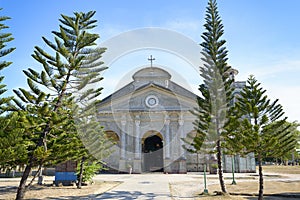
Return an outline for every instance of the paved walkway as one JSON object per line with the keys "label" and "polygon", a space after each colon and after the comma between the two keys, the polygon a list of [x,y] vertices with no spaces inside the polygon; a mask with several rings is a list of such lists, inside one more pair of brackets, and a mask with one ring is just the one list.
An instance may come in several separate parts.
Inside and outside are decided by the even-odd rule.
{"label": "paved walkway", "polygon": [[[158,200],[175,199],[192,199],[194,193],[195,187],[195,183],[199,185],[197,192],[201,188],[203,188],[203,176],[198,173],[196,174],[192,173],[184,174],[172,174],[153,173],[148,174],[142,174],[130,175],[126,174],[120,175],[98,175],[95,180],[110,181],[119,181],[124,182],[111,190],[101,195],[97,196],[97,199],[108,199],[129,200],[134,199],[147,200],[154,199]],[[185,185],[191,184],[194,186],[190,188],[188,187],[179,191],[175,188],[172,188],[172,185],[177,185],[176,184],[185,183]],[[210,175],[210,177],[216,176],[214,181],[210,181],[210,185],[218,182],[217,175]]]}
{"label": "paved walkway", "polygon": [[116,181],[120,181],[124,182],[111,190],[97,197],[97,199],[116,199],[120,200],[143,199],[156,199],[158,200],[171,199],[170,184],[172,182],[181,181],[188,181],[193,179],[193,177],[184,175],[176,174],[140,174],[136,175],[105,175],[97,176],[96,179],[106,181],[104,180]]}
{"label": "paved walkway", "polygon": [[[108,191],[101,195],[95,197],[92,199],[102,199],[125,200],[139,199],[140,200],[164,200],[177,199],[192,200],[195,193],[200,191],[204,188],[203,181],[203,173],[173,174],[150,173],[148,174],[138,174],[134,175],[124,174],[120,175],[118,174],[110,175],[102,174],[96,176],[95,180],[110,181],[121,181],[122,183],[114,188]],[[253,179],[254,174],[240,173],[236,173],[235,175],[239,182],[242,181],[258,181]],[[208,184],[218,184],[218,175],[208,175],[210,180]],[[225,181],[229,185],[232,181],[232,173],[224,173]],[[287,181],[291,181],[300,180],[300,176],[286,176],[284,179]],[[277,180],[276,178],[272,178],[272,180]],[[278,178],[278,180],[282,180],[282,178]],[[251,179],[249,180],[249,176]],[[268,178],[264,179],[267,180]]]}

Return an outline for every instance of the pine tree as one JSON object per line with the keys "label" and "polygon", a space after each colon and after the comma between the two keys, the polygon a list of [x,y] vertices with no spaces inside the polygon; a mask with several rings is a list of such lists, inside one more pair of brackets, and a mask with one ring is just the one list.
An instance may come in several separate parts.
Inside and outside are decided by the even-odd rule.
{"label": "pine tree", "polygon": [[[213,151],[214,145],[211,145],[212,138],[207,138],[210,136],[208,132],[210,123],[211,122],[211,118],[210,114],[211,106],[210,102],[208,101],[210,96],[209,92],[205,84],[201,84],[199,87],[199,91],[201,91],[202,97],[197,97],[197,101],[198,107],[194,108],[195,109],[190,111],[193,115],[197,116],[197,118],[193,123],[195,131],[195,134],[187,135],[187,137],[182,139],[185,143],[186,144],[182,147],[191,153],[197,154],[197,159],[199,154],[211,154],[215,153]],[[207,160],[205,160],[206,164]],[[197,162],[199,165],[198,160]],[[198,170],[198,165],[197,168]]]}
{"label": "pine tree", "polygon": [[259,168],[259,199],[263,199],[263,181],[262,160],[268,156],[280,157],[283,153],[288,152],[295,148],[296,141],[294,135],[289,130],[290,126],[286,122],[287,117],[283,117],[284,114],[282,106],[278,103],[278,99],[273,102],[265,95],[266,91],[260,85],[254,77],[255,76],[250,76],[246,85],[241,92],[239,97],[237,98],[236,107],[237,110],[235,119],[230,120],[235,123],[232,127],[234,127],[235,131],[230,131],[227,138],[232,146],[232,149],[242,154],[245,154],[253,152],[255,154]]}
{"label": "pine tree", "polygon": [[[3,33],[2,31],[5,29],[10,28],[4,24],[5,21],[10,19],[10,17],[4,16],[0,16],[0,40],[0,58],[1,58],[7,55],[15,50],[15,48],[5,48],[7,47],[7,43],[13,40],[15,38],[13,38],[11,33]],[[7,90],[5,89],[6,85],[2,84],[1,83],[4,79],[4,76],[0,76],[0,111],[0,115],[7,110],[6,104],[11,100],[11,97],[3,97],[3,95]],[[9,66],[13,62],[1,61],[0,59],[0,71]],[[0,8],[0,12],[2,9],[3,8]]]}
{"label": "pine tree", "polygon": [[27,150],[30,145],[30,141],[24,133],[23,120],[22,113],[13,112],[4,116],[0,116],[0,128],[1,126],[0,133],[0,169],[8,173],[12,170],[17,168],[19,166],[24,166],[27,160]]}
{"label": "pine tree", "polygon": [[297,143],[297,127],[300,125],[296,123],[292,123],[285,121],[286,122],[278,121],[274,121],[264,127],[263,130],[265,136],[266,146],[271,147],[266,151],[262,152],[263,154],[262,158],[271,158],[269,157],[278,158],[291,158],[291,156],[295,151],[295,150]]}
{"label": "pine tree", "polygon": [[221,146],[223,141],[224,127],[227,122],[228,115],[232,93],[232,88],[231,86],[233,81],[229,76],[232,69],[227,63],[227,51],[224,45],[227,42],[221,38],[224,32],[222,22],[218,12],[216,0],[209,0],[206,12],[206,16],[205,18],[206,22],[204,26],[206,30],[202,35],[203,42],[201,44],[204,64],[200,68],[200,76],[204,79],[204,83],[198,87],[203,97],[198,97],[198,104],[199,108],[194,111],[198,119],[195,123],[197,132],[198,132],[200,137],[206,137],[200,139],[196,137],[195,139],[205,143],[206,140],[208,144],[214,144],[215,150],[214,152],[210,147],[209,151],[217,153],[218,170],[220,186],[223,193],[226,193],[226,189],[223,176],[222,157],[222,150]]}
{"label": "pine tree", "polygon": [[[16,113],[5,113],[8,109],[8,105],[12,98],[13,97],[4,97],[3,95],[7,90],[5,85],[1,83],[4,79],[4,76],[0,76],[0,160],[0,169],[9,171],[19,165],[22,165],[26,159],[24,157],[24,153],[26,150],[26,145],[25,139],[23,136],[23,130],[19,123],[18,123],[22,117]],[[0,16],[0,57],[1,59],[9,54],[15,50],[15,48],[7,48],[7,44],[13,40],[12,34],[3,32],[3,30],[9,28],[9,27],[5,25],[5,21],[10,19],[10,17],[4,16]],[[0,71],[12,64],[12,62],[8,62],[4,60],[0,60]]]}
{"label": "pine tree", "polygon": [[[84,180],[84,171],[83,167],[87,166],[87,163],[91,163],[94,167],[98,167],[99,171],[103,166],[101,161],[110,154],[109,148],[115,144],[108,138],[103,129],[99,123],[97,118],[97,114],[95,114],[95,107],[92,112],[90,108],[89,110],[81,110],[80,115],[76,117],[77,121],[76,124],[77,133],[81,140],[84,147],[80,153],[81,157],[80,162],[80,167],[78,173],[78,178],[79,176],[77,188],[81,188],[82,183]],[[95,165],[94,165],[96,161],[99,162]]]}
{"label": "pine tree", "polygon": [[[28,152],[28,161],[18,188],[16,199],[23,199],[26,191],[26,181],[33,166],[40,166],[51,161],[56,162],[60,159],[75,156],[82,156],[86,151],[81,140],[78,140],[80,133],[76,125],[76,121],[81,116],[90,118],[92,109],[98,101],[96,99],[101,93],[102,88],[95,84],[102,80],[100,73],[107,68],[102,67],[103,63],[100,59],[105,50],[104,48],[94,47],[100,35],[90,32],[96,25],[97,20],[92,19],[95,14],[95,10],[85,13],[79,13],[75,12],[73,16],[61,15],[59,31],[53,31],[54,39],[54,43],[44,37],[43,40],[46,44],[55,54],[52,55],[41,48],[36,46],[32,57],[44,67],[40,72],[30,69],[24,71],[30,91],[24,89],[14,90],[19,99],[14,100],[21,110],[28,111],[27,119],[32,123],[26,130],[35,136],[34,144]],[[71,147],[65,153],[59,147],[65,146]],[[102,130],[94,130],[101,134]],[[59,152],[53,152],[54,149]]]}

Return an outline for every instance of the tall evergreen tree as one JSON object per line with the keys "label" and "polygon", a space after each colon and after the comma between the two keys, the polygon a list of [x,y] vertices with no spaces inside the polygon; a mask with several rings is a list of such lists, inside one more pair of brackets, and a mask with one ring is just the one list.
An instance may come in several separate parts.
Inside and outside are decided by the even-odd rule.
{"label": "tall evergreen tree", "polygon": [[[107,68],[102,67],[103,63],[100,59],[105,50],[104,48],[94,47],[100,35],[90,32],[96,25],[97,20],[92,19],[95,14],[95,10],[85,13],[74,12],[74,16],[61,15],[59,31],[53,31],[54,39],[54,43],[43,37],[44,43],[55,53],[52,55],[36,45],[33,56],[32,57],[43,66],[43,70],[39,72],[29,68],[24,72],[27,77],[27,82],[30,90],[21,89],[13,91],[20,98],[13,101],[22,109],[31,113],[26,118],[32,123],[26,130],[35,136],[34,143],[28,151],[28,159],[17,193],[16,199],[23,199],[26,189],[26,182],[32,167],[42,165],[47,161],[57,161],[58,157],[63,158],[69,156],[75,156],[74,151],[82,152],[84,146],[80,144],[82,142],[76,139],[80,137],[80,129],[75,125],[80,117],[93,118],[94,114],[90,112],[98,101],[96,98],[100,95],[102,88],[95,84],[102,80],[100,73]],[[69,145],[73,146],[72,152],[68,151],[64,152],[59,149],[59,141],[63,141],[60,146]],[[100,135],[104,132],[100,129],[95,131]],[[77,156],[83,156],[85,153],[78,153]],[[69,143],[77,140],[79,144]],[[60,152],[52,152],[55,148]],[[63,156],[58,154],[64,154]]]}
{"label": "tall evergreen tree", "polygon": [[[197,118],[193,123],[195,131],[195,134],[187,135],[187,137],[182,139],[185,143],[183,146],[188,152],[197,154],[197,159],[199,154],[212,154],[216,153],[213,150],[216,144],[212,142],[215,138],[215,134],[209,134],[209,128],[211,120],[210,109],[211,111],[211,105],[209,101],[208,101],[210,98],[210,94],[205,84],[201,84],[199,87],[199,91],[201,91],[202,97],[198,97],[197,100],[198,107],[194,108],[195,109],[190,111],[193,115],[197,116]],[[206,165],[208,160],[207,161],[205,157],[205,163]],[[197,162],[199,165],[198,160]]]}
{"label": "tall evergreen tree", "polygon": [[205,18],[206,22],[204,26],[206,30],[201,36],[204,41],[201,44],[204,64],[200,68],[200,74],[204,81],[205,82],[198,87],[203,97],[198,97],[198,104],[199,108],[194,111],[197,116],[196,129],[200,137],[205,137],[205,139],[198,139],[196,136],[195,140],[203,142],[207,141],[207,143],[214,144],[214,149],[210,149],[211,151],[216,153],[217,155],[218,170],[220,186],[223,193],[227,193],[223,176],[222,157],[222,150],[221,146],[223,141],[224,127],[227,122],[227,118],[232,94],[232,88],[231,86],[233,81],[230,77],[230,72],[232,69],[227,63],[227,51],[225,45],[226,41],[222,39],[223,34],[224,32],[222,22],[218,12],[217,4],[216,0],[209,0],[206,12],[206,16]]}
{"label": "tall evergreen tree", "polygon": [[[0,58],[1,58],[7,55],[15,50],[15,48],[7,48],[7,43],[13,40],[15,38],[13,38],[11,33],[4,33],[3,30],[9,28],[9,27],[4,24],[5,21],[10,19],[10,17],[4,16],[0,16]],[[5,77],[0,75],[0,114],[1,114],[6,111],[6,104],[12,99],[9,97],[3,97],[3,95],[6,91],[5,87],[7,86],[1,83]],[[1,60],[0,60],[0,71],[9,66],[13,62],[9,62]],[[2,9],[3,8],[0,8],[0,12]]]}
{"label": "tall evergreen tree", "polygon": [[[1,84],[5,77],[0,75],[0,161],[0,166],[1,170],[10,170],[21,164],[25,160],[23,156],[26,149],[26,143],[23,137],[23,129],[19,125],[20,116],[15,113],[3,113],[8,110],[8,104],[13,97],[4,97],[4,93],[7,91],[6,86],[7,85]],[[4,23],[11,18],[10,17],[4,16],[0,16],[0,59],[0,73],[5,68],[9,66],[12,62],[5,61],[3,58],[15,50],[15,48],[7,47],[7,44],[13,40],[12,34],[3,32],[3,30],[10,28]],[[0,7],[0,12],[2,9]]]}
{"label": "tall evergreen tree", "polygon": [[264,159],[272,157],[277,159],[279,158],[287,160],[288,160],[289,157],[291,161],[292,159],[292,155],[296,150],[297,141],[297,137],[298,133],[297,128],[300,125],[296,123],[292,123],[285,121],[283,124],[282,121],[275,121],[264,127],[264,132],[269,138],[265,140],[268,142],[266,145],[271,147],[270,148],[263,152],[263,154],[262,158]]}
{"label": "tall evergreen tree", "polygon": [[0,169],[8,173],[12,170],[16,169],[19,166],[24,166],[26,162],[27,158],[27,149],[30,144],[30,141],[24,133],[23,120],[22,113],[12,112],[4,116],[0,116]]}
{"label": "tall evergreen tree", "polygon": [[265,95],[266,91],[260,85],[254,77],[251,75],[247,81],[247,84],[240,93],[240,97],[237,98],[236,108],[237,108],[236,116],[231,118],[231,123],[234,131],[229,131],[227,139],[228,139],[232,149],[242,154],[246,154],[252,152],[255,154],[259,169],[259,195],[258,199],[263,199],[263,179],[262,162],[263,158],[270,157],[270,156],[279,157],[286,153],[294,149],[296,144],[295,135],[289,131],[290,125],[286,123],[286,117],[283,117],[284,113],[282,107],[278,102],[278,99],[273,102]]}

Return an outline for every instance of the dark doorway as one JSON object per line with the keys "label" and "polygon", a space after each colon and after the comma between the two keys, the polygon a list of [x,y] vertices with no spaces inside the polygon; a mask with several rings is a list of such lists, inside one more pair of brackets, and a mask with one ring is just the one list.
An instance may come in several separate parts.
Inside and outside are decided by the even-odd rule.
{"label": "dark doorway", "polygon": [[154,135],[146,138],[144,141],[142,151],[143,149],[143,156],[144,160],[143,165],[145,173],[146,172],[162,172],[163,170],[163,145],[162,140],[159,136],[155,135]]}

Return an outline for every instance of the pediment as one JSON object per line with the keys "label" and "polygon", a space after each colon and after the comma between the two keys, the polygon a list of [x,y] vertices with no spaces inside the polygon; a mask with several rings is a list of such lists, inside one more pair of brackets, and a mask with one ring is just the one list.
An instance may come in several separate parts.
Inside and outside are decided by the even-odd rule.
{"label": "pediment", "polygon": [[99,112],[111,112],[134,111],[140,111],[144,112],[151,111],[171,111],[190,110],[196,106],[196,100],[197,96],[186,90],[180,86],[173,83],[167,88],[151,83],[135,89],[134,90],[134,86],[130,84],[121,89],[103,100],[103,102],[98,105]]}

